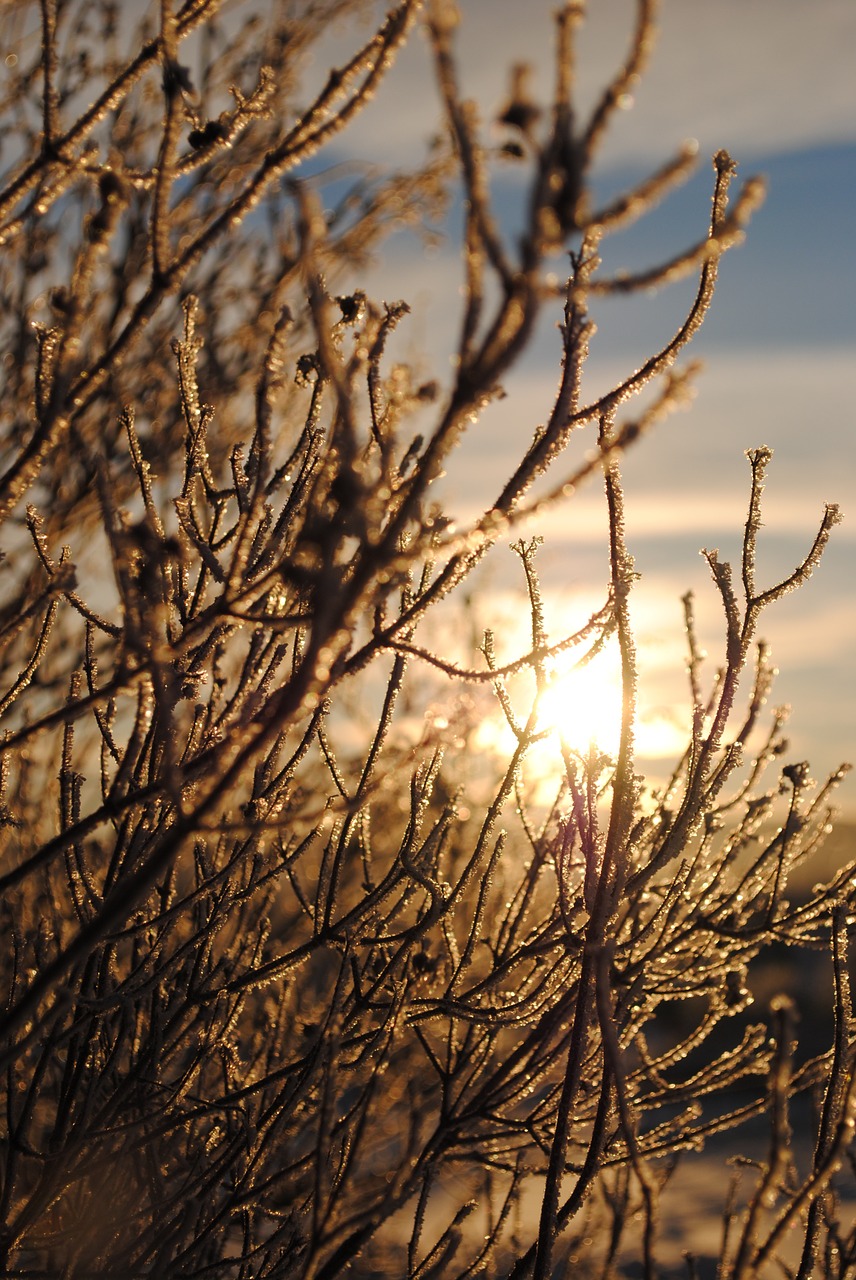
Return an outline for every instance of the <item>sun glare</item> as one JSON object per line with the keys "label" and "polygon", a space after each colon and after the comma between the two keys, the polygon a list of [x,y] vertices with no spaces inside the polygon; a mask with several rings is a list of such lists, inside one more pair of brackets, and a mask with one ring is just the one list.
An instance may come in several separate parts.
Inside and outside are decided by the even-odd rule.
{"label": "sun glare", "polygon": [[[616,650],[607,650],[585,666],[558,673],[542,696],[538,713],[538,727],[551,731],[573,751],[585,755],[593,748],[614,758],[619,749],[623,699],[619,658]],[[648,759],[676,758],[683,750],[686,742],[686,727],[671,707],[650,707],[644,704],[644,680],[642,694],[636,716],[634,736],[634,752],[637,757]]]}
{"label": "sun glare", "polygon": [[[592,750],[615,759],[619,750],[623,701],[620,662],[617,646],[611,643],[586,665],[578,666],[570,654],[564,665],[557,663],[537,702],[535,729],[540,736],[527,753],[526,772],[542,799],[548,799],[563,773],[562,746],[579,757],[587,757]],[[680,714],[669,706],[650,707],[645,704],[643,679],[634,735],[634,754],[637,760],[677,760],[685,747],[687,728]],[[483,720],[476,741],[480,749],[507,757],[516,745],[514,736],[498,706],[495,715]],[[510,700],[520,721],[525,722],[532,700],[531,676],[529,685],[509,683]]]}
{"label": "sun glare", "polygon": [[585,666],[557,672],[539,700],[538,713],[538,729],[552,732],[573,751],[586,755],[593,748],[609,755],[615,755],[619,746],[622,705],[622,693],[619,667],[612,653],[602,653]]}
{"label": "sun glare", "polygon": [[[616,655],[604,651],[582,668],[569,664],[554,670],[547,686],[537,700],[535,730],[538,736],[526,753],[527,774],[537,781],[536,791],[544,791],[543,799],[547,799],[564,771],[562,746],[579,756],[588,756],[592,750],[614,757],[619,748],[622,704],[620,673]],[[484,719],[476,739],[480,749],[506,756],[514,749],[515,739],[498,706],[496,714]],[[519,719],[524,723],[531,704],[532,687],[510,682],[509,693]]]}

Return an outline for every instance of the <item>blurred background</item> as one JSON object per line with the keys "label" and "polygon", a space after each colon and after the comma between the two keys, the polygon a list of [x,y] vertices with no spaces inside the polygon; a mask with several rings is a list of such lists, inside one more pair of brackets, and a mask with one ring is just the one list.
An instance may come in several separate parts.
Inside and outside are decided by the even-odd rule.
{"label": "blurred background", "polygon": [[[817,778],[856,756],[856,632],[854,391],[856,387],[856,260],[853,213],[856,202],[856,9],[851,0],[818,0],[810,6],[773,0],[663,0],[658,41],[647,72],[611,129],[595,175],[596,193],[608,198],[663,163],[689,137],[699,144],[697,175],[633,228],[604,242],[606,272],[656,265],[701,236],[709,215],[713,152],[724,146],[739,163],[739,178],[764,174],[769,192],[744,244],[724,257],[711,316],[688,354],[704,359],[694,405],[657,428],[624,460],[628,538],[641,578],[632,602],[643,671],[641,748],[650,774],[684,740],[688,716],[681,595],[692,588],[711,675],[722,651],[722,616],[700,548],[718,548],[722,557],[738,561],[750,477],[744,450],[764,444],[775,450],[767,485],[758,577],[764,587],[791,573],[811,545],[825,502],[839,502],[845,515],[812,582],[768,611],[760,631],[781,671],[770,703],[791,705],[791,758],[808,759]],[[545,311],[537,339],[505,387],[507,395],[474,426],[442,487],[443,502],[462,518],[492,500],[548,409],[558,380],[560,302]],[[551,91],[551,0],[463,0],[458,36],[461,83],[478,105],[487,140],[500,146],[505,135],[494,122],[508,94],[510,64],[530,62],[532,97],[546,105]],[[428,374],[443,378],[458,332],[460,208],[453,203],[439,243],[429,249],[406,232],[395,237],[370,281],[359,280],[375,297],[407,299],[414,313],[399,335],[399,351]],[[440,120],[426,42],[414,38],[370,107],[347,135],[340,159],[369,158],[380,166],[417,164]],[[546,540],[539,557],[555,638],[601,598],[605,564],[603,504],[596,482],[536,525]],[[595,394],[627,375],[670,338],[683,320],[696,285],[693,278],[653,295],[598,305],[586,393]],[[578,58],[580,119],[626,52],[636,13],[631,0],[597,0],[581,34]],[[498,548],[482,572],[496,617],[521,615],[522,578],[516,558]],[[497,163],[492,186],[503,226],[513,237],[525,167]],[[851,775],[838,794],[845,816],[856,820],[856,786]],[[567,262],[556,258],[556,275],[563,279]],[[330,37],[347,44],[352,31]]]}

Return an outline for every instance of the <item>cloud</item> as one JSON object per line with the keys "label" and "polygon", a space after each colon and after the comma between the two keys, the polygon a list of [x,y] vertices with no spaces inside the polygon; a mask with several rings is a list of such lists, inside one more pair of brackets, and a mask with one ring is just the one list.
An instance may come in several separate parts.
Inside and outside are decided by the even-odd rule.
{"label": "cloud", "polygon": [[[610,134],[605,158],[610,163],[643,162],[662,156],[687,136],[695,136],[706,151],[724,145],[742,154],[767,153],[856,138],[851,52],[856,46],[856,7],[848,0],[816,0],[811,4],[766,0],[664,0],[653,62],[637,93],[636,110],[623,113]],[[497,110],[505,97],[509,63],[531,60],[545,101],[549,95],[552,2],[520,4],[518,0],[465,0],[458,44],[464,94],[475,99],[488,120]],[[412,163],[415,141],[436,132],[438,117],[429,57],[423,40],[412,40],[372,105],[349,134],[346,146],[360,155],[372,152],[396,163]],[[632,0],[597,0],[582,31],[577,62],[579,99],[588,108],[625,54],[636,11]]]}
{"label": "cloud", "polygon": [[[852,306],[845,290],[853,255],[848,232],[853,188],[846,145],[856,142],[852,57],[856,42],[856,7],[851,0],[817,0],[812,4],[772,0],[663,0],[659,43],[634,108],[615,120],[601,164],[606,186],[661,161],[687,135],[698,138],[702,156],[726,145],[749,173],[756,156],[771,179],[770,195],[743,249],[726,260],[710,324],[693,350],[707,359],[694,408],[662,424],[625,458],[628,534],[643,578],[633,597],[650,698],[666,707],[682,706],[686,695],[679,595],[690,585],[698,592],[699,619],[714,662],[722,641],[721,608],[697,548],[719,546],[724,556],[738,560],[750,478],[743,450],[765,443],[773,448],[759,552],[759,578],[766,584],[790,573],[809,547],[826,500],[841,503],[846,516],[809,588],[783,600],[763,621],[782,673],[774,699],[794,702],[794,747],[823,773],[854,752],[856,604],[853,599],[852,553],[856,516],[853,392]],[[558,304],[546,313],[530,350],[499,401],[471,429],[437,494],[464,518],[491,503],[537,427],[547,417],[559,373]],[[463,0],[459,42],[462,85],[488,123],[505,97],[509,63],[531,59],[542,98],[548,98],[551,1]],[[361,283],[376,297],[409,299],[414,315],[395,335],[396,358],[415,358],[425,373],[442,376],[458,336],[461,268],[453,247],[426,257],[401,238],[370,281]],[[415,38],[366,114],[347,135],[348,153],[412,167],[439,121],[427,47]],[[615,384],[676,331],[691,282],[657,296],[603,309],[584,388],[589,398]],[[539,559],[547,589],[597,596],[604,581],[603,513],[596,483],[532,526],[548,537]],[[580,40],[580,101],[590,104],[625,50],[636,7],[631,0],[596,0]],[[701,178],[681,191],[640,227],[638,240],[617,247],[649,264],[696,237],[710,198]],[[498,551],[484,568],[490,604],[520,580],[514,557]],[[594,440],[588,427],[555,468],[555,477],[566,474]],[[511,169],[496,183],[503,227],[509,229]],[[522,590],[511,609],[526,610]]]}
{"label": "cloud", "polygon": [[[699,535],[708,540],[743,529],[750,472],[744,450],[766,443],[774,450],[764,497],[764,525],[769,534],[811,538],[827,502],[838,502],[851,517],[835,534],[851,540],[856,530],[856,461],[852,448],[853,353],[849,350],[811,351],[713,352],[699,381],[699,392],[691,408],[667,420],[634,446],[622,464],[626,479],[628,527],[636,537]],[[446,486],[464,516],[493,498],[538,425],[546,420],[558,374],[558,360],[548,366],[516,374],[507,381],[507,397],[491,406],[469,432]],[[539,520],[555,538],[603,538],[602,505],[595,480],[578,495]],[[597,363],[587,374],[588,396],[595,397],[631,372],[623,362]],[[583,428],[567,459],[554,464],[554,481],[571,471],[594,442],[590,428]],[[630,418],[637,412],[631,404],[623,416]]]}

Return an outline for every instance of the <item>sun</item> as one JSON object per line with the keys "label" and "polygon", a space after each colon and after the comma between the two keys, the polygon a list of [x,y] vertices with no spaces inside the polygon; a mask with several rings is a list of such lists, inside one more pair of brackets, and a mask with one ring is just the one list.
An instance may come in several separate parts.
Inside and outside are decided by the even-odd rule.
{"label": "sun", "polygon": [[[538,802],[549,802],[565,771],[564,750],[586,759],[593,751],[600,755],[615,758],[619,745],[623,697],[618,656],[605,650],[581,667],[571,659],[553,667],[547,674],[547,684],[535,698],[533,738],[527,750],[524,765],[530,798]],[[505,758],[516,748],[516,738],[498,707],[496,713],[481,721],[476,737],[476,749]],[[532,677],[528,675],[509,680],[509,694],[520,724],[527,722],[533,699]]]}
{"label": "sun", "polygon": [[[533,800],[548,802],[564,774],[564,751],[569,751],[583,761],[593,753],[616,760],[619,750],[624,696],[618,650],[609,646],[583,666],[570,661],[552,671],[535,704],[535,737],[526,754],[525,769]],[[643,696],[635,718],[633,747],[635,759],[656,770],[658,763],[680,758],[686,742],[686,728],[678,711],[669,705],[647,707]],[[475,743],[478,750],[507,758],[517,745],[514,735],[497,707],[496,715],[486,717],[480,724]],[[525,722],[527,701],[531,707],[532,690],[530,684],[528,697],[520,690],[510,690],[519,720]]]}
{"label": "sun", "polygon": [[[548,731],[576,753],[586,756],[592,749],[614,758],[618,754],[624,698],[618,648],[607,648],[585,666],[576,666],[556,673],[540,698],[537,712],[539,729]],[[643,682],[634,728],[634,753],[637,758],[653,761],[678,758],[685,748],[687,728],[679,712],[668,705],[650,706],[645,702]]]}
{"label": "sun", "polygon": [[[568,751],[584,764],[592,754],[616,761],[619,753],[624,696],[619,645],[613,636],[589,659],[580,649],[554,654],[544,674],[541,691],[536,695],[532,669],[517,673],[506,680],[506,694],[519,728],[528,723],[535,733],[522,762],[528,796],[536,803],[551,803],[565,775]],[[689,729],[686,705],[662,682],[663,651],[656,625],[641,626],[637,635],[638,699],[634,720],[633,753],[635,767],[640,768],[652,786],[662,783],[685,751]],[[520,744],[497,703],[492,711],[480,719],[473,742],[476,751],[506,761]],[[511,637],[510,654],[525,652],[532,642],[527,618],[520,612],[505,619],[505,633]],[[558,606],[554,611],[569,633],[590,602],[583,600],[570,616]]]}
{"label": "sun", "polygon": [[553,672],[549,683],[540,696],[537,709],[537,726],[539,731],[547,731],[574,752],[587,755],[593,749],[612,757],[618,752],[623,701],[619,660],[616,654],[605,650],[583,666],[574,666]]}

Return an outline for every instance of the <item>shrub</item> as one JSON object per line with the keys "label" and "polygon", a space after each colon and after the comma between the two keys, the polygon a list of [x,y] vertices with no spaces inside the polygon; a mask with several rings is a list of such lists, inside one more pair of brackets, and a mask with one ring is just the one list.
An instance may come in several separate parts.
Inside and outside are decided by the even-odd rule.
{"label": "shrub", "polygon": [[[652,7],[642,0],[629,55],[584,125],[571,112],[577,4],[559,9],[553,100],[534,103],[518,70],[492,147],[456,79],[454,6],[434,0],[425,17],[448,133],[417,172],[343,180],[312,161],[367,103],[418,16],[407,0],[305,99],[305,57],[337,20],[358,31],[358,0],[315,0],[232,16],[214,0],[162,3],[157,29],[141,28],[128,55],[129,16],[109,3],[40,3],[40,42],[24,0],[4,11],[13,47],[2,110],[13,162],[0,195],[5,383],[0,511],[4,520],[2,833],[3,995],[2,1275],[63,1277],[608,1276],[627,1266],[658,1275],[660,1207],[682,1155],[765,1117],[770,1152],[723,1194],[718,1276],[854,1274],[856,1244],[840,1224],[836,1186],[853,1132],[853,1039],[846,953],[855,868],[791,902],[787,880],[823,840],[833,779],[816,789],[804,764],[786,763],[780,716],[749,763],[744,760],[773,679],[767,649],[753,645],[760,613],[814,570],[838,513],[829,506],[802,564],[782,583],[758,584],[754,564],[769,450],[752,449],[748,511],[739,572],[707,553],[725,619],[725,656],[707,689],[689,596],[685,601],[691,703],[687,747],[666,787],[651,795],[633,770],[637,672],[630,604],[634,573],[623,526],[622,454],[682,398],[693,373],[674,364],[705,318],[722,255],[739,240],[763,189],[752,179],[731,198],[735,165],[723,151],[714,157],[712,214],[705,235],[656,271],[612,280],[600,272],[600,239],[646,212],[694,163],[689,150],[605,208],[594,208],[589,179],[601,139],[652,42]],[[385,354],[406,304],[378,304],[357,286],[360,270],[395,224],[437,220],[456,182],[465,194],[464,297],[455,371],[447,386],[426,382]],[[466,528],[452,527],[432,497],[463,433],[500,390],[545,308],[561,308],[562,367],[555,401],[494,502]],[[531,541],[517,527],[600,474],[608,510],[609,574],[603,605],[576,634],[551,643]],[[647,289],[694,272],[699,284],[687,317],[668,345],[592,404],[581,399],[591,297]],[[539,715],[560,657],[575,652],[581,665],[609,644],[620,653],[624,705],[615,756],[555,739],[556,793],[546,805],[528,790],[523,762],[550,735]],[[511,537],[522,565],[532,629],[527,651],[501,663],[490,630],[467,668],[431,641],[431,627],[490,549]],[[751,1022],[748,966],[773,946],[832,948],[835,1016],[832,1044],[796,1058],[789,1002]],[[523,233],[511,248],[491,204],[488,176],[498,152],[525,167],[528,197]],[[478,756],[479,703],[460,689],[491,690],[515,743],[501,766]],[[807,1168],[790,1140],[789,1109],[809,1096],[819,1104]],[[559,298],[546,266],[567,249],[571,274]],[[597,446],[572,466],[566,446],[586,426]],[[413,703],[423,696],[443,708],[412,734]],[[755,665],[746,707],[737,687]]]}

